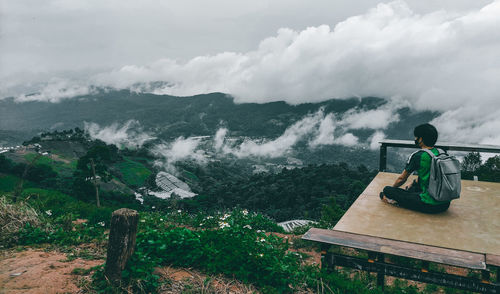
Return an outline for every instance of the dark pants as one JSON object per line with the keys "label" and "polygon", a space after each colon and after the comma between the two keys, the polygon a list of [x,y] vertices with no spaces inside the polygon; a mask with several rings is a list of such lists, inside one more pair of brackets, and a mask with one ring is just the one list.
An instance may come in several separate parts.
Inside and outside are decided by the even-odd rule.
{"label": "dark pants", "polygon": [[428,213],[438,213],[446,211],[449,207],[450,203],[441,204],[437,205],[433,205],[422,202],[420,196],[420,191],[415,191],[415,189],[406,190],[399,188],[395,188],[390,186],[386,186],[383,190],[384,195],[388,198],[397,201],[398,205],[405,208],[421,212]]}

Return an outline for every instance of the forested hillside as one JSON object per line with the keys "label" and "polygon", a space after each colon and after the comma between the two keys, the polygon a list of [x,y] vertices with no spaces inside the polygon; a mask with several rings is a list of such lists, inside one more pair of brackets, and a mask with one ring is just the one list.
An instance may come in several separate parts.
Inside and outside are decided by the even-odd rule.
{"label": "forested hillside", "polygon": [[220,164],[211,164],[206,167],[192,171],[199,180],[199,188],[194,190],[200,195],[183,203],[187,209],[221,209],[235,207],[240,207],[262,212],[278,221],[284,221],[296,218],[320,219],[323,205],[331,205],[333,199],[344,211],[348,208],[371,180],[376,173],[375,171],[370,171],[365,167],[351,168],[345,164],[311,165],[303,168],[285,169],[277,173],[263,173],[242,177]]}
{"label": "forested hillside", "polygon": [[[241,136],[273,138],[281,134],[290,125],[309,113],[316,112],[319,108],[324,108],[325,113],[342,114],[349,110],[365,110],[376,109],[386,104],[386,100],[375,97],[343,99],[334,99],[319,103],[308,103],[293,105],[282,102],[262,103],[264,104],[249,103],[235,104],[231,96],[221,93],[215,93],[184,97],[178,97],[165,95],[139,94],[125,90],[120,91],[102,90],[99,93],[61,101],[57,103],[43,102],[15,102],[13,98],[0,99],[1,131],[7,135],[4,140],[16,137],[19,143],[29,139],[26,133],[34,134],[48,130],[63,130],[77,127],[83,128],[83,121],[107,125],[132,119],[139,121],[146,131],[153,131],[156,136],[163,139],[170,139],[182,136],[214,135],[221,123],[232,131],[233,136]],[[406,139],[409,133],[406,127],[429,121],[439,114],[434,112],[415,112],[403,107],[398,113],[401,120],[387,129],[388,137]],[[366,138],[370,133],[366,130],[358,130],[355,134]]]}

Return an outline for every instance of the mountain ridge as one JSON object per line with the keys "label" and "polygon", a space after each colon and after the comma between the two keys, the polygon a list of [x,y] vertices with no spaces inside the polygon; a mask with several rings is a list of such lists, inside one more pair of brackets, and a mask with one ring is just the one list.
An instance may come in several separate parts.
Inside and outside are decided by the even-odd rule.
{"label": "mountain ridge", "polygon": [[[0,131],[9,133],[10,142],[26,140],[40,132],[50,130],[60,130],[83,127],[83,122],[92,122],[102,125],[109,125],[113,123],[122,123],[128,120],[138,120],[145,131],[151,131],[163,139],[171,139],[181,136],[213,135],[218,128],[223,126],[229,129],[234,136],[243,136],[273,138],[279,136],[286,128],[306,115],[324,108],[325,113],[342,114],[352,109],[363,110],[376,109],[386,104],[386,100],[376,97],[333,99],[318,103],[308,103],[291,105],[282,101],[259,104],[255,103],[235,103],[232,96],[222,93],[201,94],[187,97],[179,97],[166,95],[140,94],[125,90],[118,90],[71,98],[56,103],[35,101],[17,102],[12,98],[0,99]],[[437,116],[437,112],[415,112],[406,107],[397,111],[402,120],[390,125],[387,131],[391,138],[406,138],[408,132],[398,130],[404,125],[428,121]],[[361,129],[356,131],[357,135],[366,137],[373,132]]]}

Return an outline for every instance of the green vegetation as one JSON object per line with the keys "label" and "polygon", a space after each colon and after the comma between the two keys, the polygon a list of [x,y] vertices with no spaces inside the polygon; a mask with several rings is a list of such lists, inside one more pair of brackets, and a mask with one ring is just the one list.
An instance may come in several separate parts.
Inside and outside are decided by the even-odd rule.
{"label": "green vegetation", "polygon": [[[277,221],[284,221],[296,218],[303,218],[319,220],[322,214],[323,207],[332,204],[332,196],[337,206],[342,214],[360,194],[375,175],[377,171],[371,171],[363,166],[353,169],[346,164],[312,165],[303,168],[291,169],[284,169],[278,173],[263,173],[253,175],[242,166],[237,164],[226,164],[222,162],[209,163],[206,167],[195,167],[184,164],[179,167],[195,175],[199,180],[192,190],[200,196],[179,201],[179,206],[192,212],[209,209],[216,210],[239,207],[261,212],[272,217]],[[189,177],[183,180],[190,181]],[[164,207],[158,203],[159,207]]]}
{"label": "green vegetation", "polygon": [[500,156],[498,155],[488,158],[483,164],[482,162],[480,153],[474,152],[467,154],[462,163],[462,178],[472,180],[474,176],[477,176],[480,181],[500,182]]}
{"label": "green vegetation", "polygon": [[118,168],[122,176],[123,182],[129,186],[136,187],[142,187],[147,178],[153,173],[141,163],[135,161],[128,157],[124,157],[122,161],[116,164],[117,168]]}
{"label": "green vegetation", "polygon": [[[149,274],[154,267],[171,264],[184,267],[195,267],[209,273],[222,273],[247,283],[252,283],[260,288],[272,289],[278,292],[289,292],[300,285],[303,279],[297,271],[300,265],[299,255],[288,251],[288,243],[281,238],[271,235],[267,235],[261,230],[274,224],[269,220],[262,227],[257,224],[262,221],[262,216],[252,214],[247,216],[241,211],[237,211],[220,215],[206,216],[192,229],[171,226],[164,224],[171,215],[155,215],[141,219],[141,230],[137,237],[137,250],[123,274],[125,279],[142,279],[146,282],[145,287],[146,292],[155,291],[157,278]],[[259,222],[251,219],[255,217],[259,217]],[[254,223],[253,228],[249,223]]]}
{"label": "green vegetation", "polygon": [[191,180],[192,181],[199,181],[199,178],[194,174],[188,171],[184,171],[184,175],[186,178]]}
{"label": "green vegetation", "polygon": [[[221,274],[255,286],[264,293],[289,293],[312,289],[330,289],[336,293],[382,293],[369,275],[358,275],[353,280],[353,272],[328,273],[306,263],[307,255],[296,251],[302,249],[317,249],[317,245],[298,239],[290,243],[291,234],[284,238],[277,234],[284,232],[275,222],[298,218],[317,220],[319,227],[332,227],[377,173],[362,165],[356,168],[343,164],[310,165],[303,168],[285,169],[275,173],[254,174],[251,165],[224,159],[201,166],[193,162],[183,162],[176,165],[179,178],[188,183],[199,196],[189,199],[175,199],[163,200],[146,196],[142,206],[132,194],[99,189],[101,207],[96,207],[96,184],[92,177],[99,175],[102,180],[117,179],[131,188],[146,186],[153,189],[155,171],[147,166],[151,160],[143,151],[121,150],[98,141],[86,141],[77,148],[85,146],[78,159],[57,156],[64,160],[57,160],[42,156],[29,169],[26,162],[34,161],[35,153],[24,155],[25,162],[14,161],[1,154],[0,159],[0,205],[1,226],[9,230],[1,231],[0,246],[31,245],[50,244],[70,253],[76,245],[90,243],[96,244],[99,250],[104,251],[111,214],[115,209],[126,207],[138,210],[140,214],[136,251],[122,274],[124,284],[119,288],[113,288],[104,280],[102,267],[94,270],[93,288],[98,292],[155,292],[162,282],[154,272],[155,268],[169,265],[194,268],[210,275]],[[499,181],[500,159],[494,156],[482,164],[479,156],[469,156],[463,168],[465,177],[479,175],[481,180],[489,179]],[[386,288],[385,293],[417,293],[416,289],[398,281],[391,287]],[[26,169],[25,184],[17,203],[12,203],[12,194]],[[93,253],[82,251],[81,255],[92,259]],[[38,140],[46,140],[54,134],[46,133]],[[304,233],[307,227],[296,229],[295,234]],[[58,133],[59,138],[69,133]],[[77,269],[74,274],[84,273]]]}
{"label": "green vegetation", "polygon": [[[142,213],[139,224],[139,231],[137,237],[137,248],[122,274],[123,280],[122,289],[136,293],[155,293],[161,283],[159,275],[154,274],[154,268],[169,265],[181,267],[195,268],[209,274],[220,274],[237,279],[245,283],[251,283],[264,293],[291,293],[308,290],[315,291],[322,287],[326,292],[343,293],[417,293],[416,288],[399,283],[397,287],[387,287],[385,292],[375,286],[374,278],[366,275],[351,279],[347,273],[330,273],[322,270],[316,265],[306,265],[304,254],[290,250],[291,236],[281,237],[269,232],[282,230],[271,220],[261,214],[250,213],[245,210],[235,210],[223,213],[190,215],[180,211],[164,213]],[[101,292],[119,292],[106,283],[102,268],[94,274],[94,287]]]}
{"label": "green vegetation", "polygon": [[13,175],[4,174],[0,174],[0,191],[7,192],[9,192],[14,191],[14,190],[20,179],[17,177]]}
{"label": "green vegetation", "polygon": [[[292,293],[309,289],[313,291],[319,288],[332,290],[336,293],[417,293],[416,287],[407,286],[404,282],[398,282],[383,291],[375,286],[376,282],[372,276],[357,273],[353,279],[352,272],[323,272],[318,266],[305,263],[306,255],[291,249],[291,241],[298,242],[291,235],[281,237],[271,232],[282,232],[281,228],[271,219],[262,214],[236,209],[237,210],[209,214],[203,213],[191,214],[178,210],[162,212],[141,212],[138,229],[136,250],[122,273],[123,283],[118,287],[111,286],[105,279],[102,266],[83,271],[77,268],[74,274],[86,274],[94,271],[92,286],[94,291],[101,293],[156,293],[160,285],[169,281],[162,281],[153,269],[169,265],[198,269],[208,274],[223,275],[256,286],[262,293]],[[72,250],[75,245],[91,243],[98,248],[106,248],[106,229],[109,224],[105,221],[74,222],[78,216],[85,216],[79,205],[68,205],[63,209],[59,209],[64,202],[69,201],[68,196],[53,191],[30,189],[27,194],[32,195],[37,194],[39,197],[27,196],[27,201],[11,205],[4,197],[0,204],[0,211],[3,216],[6,206],[17,217],[24,214],[25,221],[14,230],[9,239],[2,242],[1,246],[49,244],[68,254],[68,260],[78,257],[87,258],[95,258],[97,253]],[[19,211],[27,211],[32,213],[18,214]],[[310,246],[301,243],[297,248]],[[88,205],[89,208],[96,209],[94,205]]]}
{"label": "green vegetation", "polygon": [[[53,160],[47,156],[42,156],[37,159],[35,164],[39,165],[42,164],[47,165],[51,165],[53,162]],[[33,153],[29,153],[24,156],[25,159],[29,162],[33,161],[38,154],[34,152]]]}
{"label": "green vegetation", "polygon": [[39,226],[41,222],[39,215],[35,209],[25,203],[10,203],[5,196],[0,196],[0,248],[18,241],[20,232],[26,225]]}
{"label": "green vegetation", "polygon": [[[40,156],[36,161],[35,165],[44,165],[48,166],[52,169],[59,174],[68,175],[72,174],[76,168],[77,164],[77,159],[71,159],[61,158],[58,160],[53,159],[48,156]],[[36,153],[29,153],[24,156],[27,162],[31,162],[37,155]]]}
{"label": "green vegetation", "polygon": [[113,177],[109,170],[109,166],[119,160],[121,157],[118,153],[117,147],[113,145],[107,145],[102,142],[98,142],[88,150],[86,154],[78,159],[77,168],[73,175],[74,181],[74,188],[75,192],[89,190],[89,186],[93,185],[95,192],[96,205],[100,208],[100,197],[99,190],[101,182],[109,182]]}
{"label": "green vegetation", "polygon": [[[364,167],[351,171],[347,165],[332,165],[312,166],[302,169],[284,170],[277,174],[264,174],[251,176],[251,169],[232,163],[221,162],[202,167],[189,165],[178,165],[182,177],[205,195],[194,199],[165,201],[159,199],[151,200],[143,207],[138,204],[133,195],[126,195],[110,191],[101,191],[101,208],[95,207],[94,184],[86,179],[93,176],[92,159],[96,169],[102,176],[122,179],[127,185],[132,187],[151,180],[153,173],[129,149],[124,157],[120,151],[101,142],[88,145],[88,150],[78,161],[78,166],[72,178],[61,176],[60,172],[53,169],[54,162],[47,158],[35,164],[32,169],[43,174],[43,181],[35,174],[29,175],[34,181],[34,187],[25,187],[20,198],[22,204],[34,207],[38,213],[38,222],[25,222],[14,233],[15,237],[4,241],[3,246],[42,244],[46,243],[65,248],[84,243],[94,243],[103,248],[106,241],[105,231],[112,211],[120,207],[129,207],[142,211],[135,253],[123,274],[126,287],[136,292],[155,292],[160,282],[153,272],[153,268],[168,265],[192,267],[210,274],[223,274],[254,285],[266,293],[292,292],[299,289],[314,288],[320,281],[347,293],[353,289],[368,293],[361,281],[353,282],[346,277],[322,273],[317,266],[308,266],[303,263],[304,255],[290,251],[288,241],[268,232],[284,232],[273,220],[261,213],[249,213],[242,208],[248,207],[278,217],[292,216],[293,208],[320,221],[321,226],[330,226],[338,220],[344,211],[340,206],[346,206],[360,190],[370,174]],[[102,276],[102,269],[98,269],[94,277],[95,290],[116,292],[117,288],[111,289]],[[19,174],[27,165],[1,158],[7,173]],[[224,186],[227,190],[222,197],[217,198]],[[337,193],[345,193],[346,196],[332,197]],[[158,210],[164,212],[144,212],[144,210]],[[74,223],[78,219],[87,219],[82,223]],[[286,210],[295,200],[298,204]],[[341,190],[340,186],[348,184],[348,188]],[[237,206],[243,207],[235,210],[226,210]],[[349,179],[348,176],[357,177],[357,181]],[[290,185],[296,192],[285,188]],[[11,175],[13,182],[19,178]],[[180,207],[187,212],[177,212]],[[280,196],[285,206],[279,203]],[[306,207],[308,201],[314,202]]]}
{"label": "green vegetation", "polygon": [[[344,99],[334,99],[320,103],[310,103],[295,105],[278,102],[258,104],[252,103],[234,103],[233,98],[223,93],[213,93],[182,98],[165,95],[141,94],[125,90],[119,91],[110,91],[106,90],[81,99],[65,100],[55,104],[47,103],[42,106],[33,102],[19,104],[10,99],[0,100],[0,114],[3,130],[10,130],[14,134],[1,137],[7,139],[13,135],[18,138],[22,132],[35,135],[32,128],[48,130],[57,123],[72,127],[83,127],[83,121],[91,120],[103,126],[132,119],[140,122],[145,131],[152,132],[161,140],[169,141],[180,136],[189,136],[214,135],[222,122],[230,131],[231,136],[247,136],[255,138],[275,138],[281,135],[287,127],[309,114],[323,108],[326,113],[331,113],[339,117],[348,111],[370,110],[380,108],[387,102],[383,99],[372,97]],[[375,168],[377,164],[378,152],[369,149],[355,150],[341,146],[330,146],[312,151],[307,146],[297,152],[297,157],[307,164],[313,164],[346,162],[355,165],[363,163],[370,168]],[[440,114],[433,112],[418,112],[405,108],[397,111],[400,120],[389,125],[385,132],[388,137],[396,139],[408,139],[408,126],[413,126],[430,121]],[[81,130],[57,131],[38,135],[38,141],[44,143],[50,138],[54,140],[73,140],[82,139]],[[373,134],[372,130],[361,129],[352,131],[363,142]],[[64,148],[55,147],[53,149],[63,153]],[[24,139],[29,137],[25,134]]]}
{"label": "green vegetation", "polygon": [[[108,204],[100,208],[96,208],[94,204],[82,201],[70,196],[57,191],[37,188],[32,188],[23,190],[22,198],[27,199],[27,203],[36,207],[43,212],[50,211],[51,216],[58,217],[62,217],[71,212],[72,218],[78,218],[87,219],[92,224],[103,222],[109,222],[112,211],[121,207],[127,206],[126,203],[114,203],[106,198],[104,204]],[[138,208],[137,206],[131,205],[127,205],[133,208]]]}

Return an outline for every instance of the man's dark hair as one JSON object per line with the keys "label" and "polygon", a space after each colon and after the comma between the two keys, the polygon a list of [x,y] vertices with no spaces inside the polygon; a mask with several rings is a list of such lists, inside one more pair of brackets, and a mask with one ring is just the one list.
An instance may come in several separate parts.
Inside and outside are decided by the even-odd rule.
{"label": "man's dark hair", "polygon": [[414,132],[414,136],[417,138],[422,138],[423,142],[426,146],[433,147],[437,141],[438,135],[437,129],[432,125],[428,123],[425,123],[415,127]]}

